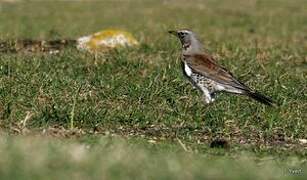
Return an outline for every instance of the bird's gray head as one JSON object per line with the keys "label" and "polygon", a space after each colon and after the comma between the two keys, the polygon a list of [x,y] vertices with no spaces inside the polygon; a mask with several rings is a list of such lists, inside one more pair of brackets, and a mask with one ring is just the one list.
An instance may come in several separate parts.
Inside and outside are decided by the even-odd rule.
{"label": "bird's gray head", "polygon": [[187,30],[183,29],[185,30],[168,31],[169,33],[174,35],[179,38],[180,41],[182,45],[183,54],[201,53],[203,50],[202,45],[198,39],[196,34],[189,30]]}

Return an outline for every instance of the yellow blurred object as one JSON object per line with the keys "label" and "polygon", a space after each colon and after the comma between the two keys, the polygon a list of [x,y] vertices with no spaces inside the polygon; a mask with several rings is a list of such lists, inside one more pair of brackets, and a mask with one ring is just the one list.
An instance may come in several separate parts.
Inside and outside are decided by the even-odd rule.
{"label": "yellow blurred object", "polygon": [[111,29],[107,30],[104,30],[96,33],[92,35],[84,36],[77,39],[77,48],[80,49],[97,52],[98,51],[102,51],[119,47],[135,46],[139,44],[139,42],[128,32],[120,30],[116,30]]}

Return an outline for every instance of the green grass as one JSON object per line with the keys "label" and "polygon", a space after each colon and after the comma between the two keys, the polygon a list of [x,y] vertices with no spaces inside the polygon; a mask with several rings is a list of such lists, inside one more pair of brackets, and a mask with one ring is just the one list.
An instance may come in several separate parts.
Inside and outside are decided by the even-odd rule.
{"label": "green grass", "polygon": [[1,137],[0,144],[0,149],[2,157],[0,163],[0,174],[2,179],[65,179],[69,178],[86,179],[201,179],[205,177],[217,179],[244,179],[252,177],[259,179],[303,179],[306,167],[303,161],[296,158],[287,158],[286,163],[271,156],[254,157],[253,155],[247,152],[242,152],[234,157],[228,155],[212,157],[212,153],[217,153],[208,151],[206,154],[184,152],[176,146],[167,144],[154,145],[146,143],[144,144],[140,143],[136,144],[120,138],[105,137],[96,140],[94,144],[81,142],[63,141],[47,138],[17,138]]}
{"label": "green grass", "polygon": [[132,141],[116,137],[105,137],[97,139],[93,142],[89,141],[75,141],[67,140],[63,141],[45,137],[44,139],[36,137],[18,137],[13,138],[5,136],[0,138],[0,149],[2,157],[0,163],[0,174],[2,179],[65,179],[69,178],[86,179],[201,179],[205,178],[222,179],[248,179],[252,178],[261,179],[303,179],[306,175],[306,162],[295,157],[280,159],[273,156],[254,156],[254,154],[244,151],[232,156],[227,153],[222,155],[217,153],[217,151],[209,150],[205,153],[185,152],[180,147],[170,144],[150,144],[138,139],[137,143]]}
{"label": "green grass", "polygon": [[[45,129],[49,135],[63,137],[74,135],[76,129],[81,131],[76,133],[78,137],[93,136],[98,139],[105,134],[115,134],[137,140],[129,141],[124,146],[134,145],[145,139],[154,139],[159,145],[152,149],[137,146],[136,151],[144,151],[145,160],[141,159],[140,164],[148,164],[153,160],[156,164],[145,168],[144,177],[157,177],[161,172],[161,178],[176,177],[176,174],[158,164],[174,162],[179,164],[175,172],[181,172],[187,160],[192,160],[190,174],[183,174],[184,179],[197,179],[204,176],[211,177],[206,172],[202,172],[201,166],[214,170],[207,162],[208,158],[231,172],[232,168],[228,156],[233,158],[243,150],[257,157],[263,154],[280,158],[296,156],[302,159],[306,156],[306,144],[299,144],[299,139],[306,139],[307,129],[307,62],[306,49],[307,15],[305,11],[307,4],[305,0],[289,1],[285,0],[219,1],[208,0],[189,3],[182,1],[173,1],[159,2],[155,1],[85,2],[42,2],[0,3],[0,39],[24,39],[29,38],[40,39],[75,38],[107,28],[119,28],[132,32],[141,43],[140,47],[131,49],[119,49],[98,57],[68,47],[58,55],[21,53],[13,54],[0,53],[0,123],[2,130],[10,134],[40,134]],[[231,70],[241,81],[274,99],[281,105],[275,108],[270,108],[244,97],[220,94],[213,105],[204,105],[198,92],[194,90],[182,75],[179,58],[180,48],[178,40],[166,33],[168,29],[188,28],[197,32],[213,55],[217,57],[219,63]],[[96,166],[92,171],[101,175],[99,171],[100,162],[94,163],[93,159],[102,158],[103,152],[112,153],[112,148],[95,142],[93,147],[104,150],[93,150],[95,154],[89,155],[89,165],[78,165],[61,158],[65,153],[63,149],[70,147],[56,144],[49,146],[51,150],[60,148],[54,157],[64,164],[49,167],[61,170],[64,178],[64,167],[72,166],[68,173],[85,166],[85,177],[89,177],[90,168]],[[210,142],[217,138],[225,138],[231,147],[227,150],[221,150],[224,156],[215,156],[221,151],[209,148]],[[119,165],[114,167],[104,167],[103,172],[111,173],[110,177],[123,177],[117,170],[130,164],[118,158]],[[169,146],[179,146],[178,139],[193,153],[191,159],[189,153],[173,151]],[[17,152],[9,157],[8,161],[13,163],[24,156],[18,146],[13,147]],[[44,156],[49,153],[48,148],[36,141],[40,153]],[[3,153],[9,153],[10,142],[4,141]],[[15,168],[23,169],[22,165],[10,165],[7,172],[11,171]],[[10,137],[15,142],[22,143],[23,139]],[[251,177],[258,174],[254,172],[248,172],[247,176]],[[37,179],[44,175],[44,171],[37,175]],[[54,158],[45,160],[54,164]],[[211,151],[215,152],[213,156],[208,155]],[[241,174],[233,174],[234,179]],[[26,171],[27,176],[34,175]],[[140,168],[136,165],[130,168]],[[284,176],[289,179],[294,176]],[[25,151],[32,151],[31,147]],[[128,152],[135,150],[128,148]],[[279,166],[273,163],[272,167]]]}

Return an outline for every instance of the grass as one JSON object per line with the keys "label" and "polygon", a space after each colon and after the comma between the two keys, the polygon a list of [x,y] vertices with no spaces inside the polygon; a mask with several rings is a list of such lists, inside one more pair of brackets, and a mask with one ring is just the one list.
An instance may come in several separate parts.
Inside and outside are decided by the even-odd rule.
{"label": "grass", "polygon": [[303,173],[306,168],[303,161],[296,158],[287,158],[286,163],[271,156],[255,157],[251,154],[247,152],[242,152],[233,157],[226,155],[220,156],[216,155],[212,156],[217,151],[209,151],[205,154],[197,153],[188,153],[184,151],[176,146],[169,144],[150,144],[138,141],[137,143],[114,137],[106,137],[98,139],[93,143],[86,142],[66,141],[64,142],[57,139],[43,138],[30,138],[20,137],[14,138],[6,137],[2,137],[0,143],[0,150],[3,157],[0,162],[1,167],[0,174],[3,179],[65,179],[69,178],[84,179],[201,179],[204,177],[218,179],[243,179],[253,177],[259,179],[304,179]]}
{"label": "grass", "polygon": [[[307,76],[306,35],[307,27],[305,10],[307,5],[305,0],[291,1],[281,0],[263,1],[215,1],[210,0],[191,3],[174,1],[158,2],[154,1],[92,2],[34,2],[0,3],[0,39],[24,39],[29,38],[40,39],[75,38],[112,27],[124,29],[134,34],[141,43],[140,47],[131,49],[119,49],[98,57],[69,47],[56,55],[36,53],[0,53],[0,123],[3,131],[9,134],[45,134],[58,137],[79,137],[74,140],[77,145],[80,137],[89,136],[99,140],[102,136],[117,135],[129,138],[123,143],[119,141],[116,152],[128,148],[127,152],[145,151],[138,163],[147,165],[153,161],[158,164],[175,162],[179,164],[176,173],[181,172],[188,159],[195,163],[183,177],[194,179],[205,176],[210,177],[201,167],[208,167],[215,174],[219,174],[207,162],[208,158],[231,173],[233,167],[227,157],[235,157],[243,151],[252,153],[251,157],[268,156],[283,158],[295,156],[299,158],[296,163],[301,169],[307,162],[300,163],[306,155],[306,145],[298,140],[307,138],[307,96],[306,92]],[[276,108],[270,108],[243,97],[220,94],[214,104],[208,106],[203,104],[199,95],[183,77],[180,66],[179,53],[179,42],[167,34],[167,29],[188,28],[198,33],[208,48],[220,63],[232,71],[241,81],[271,97],[281,105]],[[65,168],[72,166],[68,173],[87,165],[75,164],[65,159],[65,148],[71,148],[53,139],[46,148],[44,142],[37,140],[38,152],[44,157],[54,149],[60,151],[55,153],[55,159],[47,159],[46,163],[53,163],[57,160],[65,164],[49,169],[62,169],[64,178]],[[11,149],[18,151],[3,162],[12,162],[13,166],[8,166],[7,173],[17,168],[23,170],[22,165],[14,165],[24,152],[33,151],[32,147],[22,149],[32,138],[10,137],[4,137],[1,153],[11,152],[9,141],[13,141]],[[94,154],[87,155],[89,165],[81,174],[89,178],[90,167],[98,166],[92,171],[100,175],[99,168],[103,163],[93,161],[104,154],[113,153],[113,146],[103,145],[94,142]],[[170,169],[163,173],[165,168],[153,165],[144,171],[144,179],[151,177],[160,178],[177,177]],[[119,158],[115,169],[103,167],[104,172],[112,173],[109,177],[115,177],[119,169],[127,167],[132,159],[123,160]],[[230,146],[224,150],[210,149],[210,143],[216,139],[225,139]],[[130,149],[129,147],[147,140],[158,143],[149,149],[145,143]],[[174,151],[170,146],[183,147],[193,154]],[[260,176],[257,172],[246,172],[248,177]],[[48,170],[39,172],[38,178],[44,176]],[[239,176],[241,172],[229,175],[235,178]],[[20,177],[26,174],[31,177],[30,171],[25,171]],[[270,166],[276,168],[275,160]],[[297,176],[284,176],[284,178],[294,178]],[[208,155],[211,151],[215,152],[213,156]],[[239,160],[237,164],[247,164]],[[111,144],[114,140],[105,140]],[[286,165],[289,160],[282,160]],[[109,161],[104,165],[111,166]],[[133,173],[139,173],[134,168]],[[119,174],[118,178],[126,176]],[[152,167],[154,172],[149,172]]]}

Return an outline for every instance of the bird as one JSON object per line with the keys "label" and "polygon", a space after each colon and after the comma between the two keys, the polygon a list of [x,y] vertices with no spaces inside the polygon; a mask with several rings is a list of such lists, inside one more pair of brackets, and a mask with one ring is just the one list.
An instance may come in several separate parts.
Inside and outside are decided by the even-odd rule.
{"label": "bird", "polygon": [[269,106],[275,106],[275,102],[270,98],[252,89],[243,83],[238,80],[231,72],[217,63],[214,57],[210,55],[206,49],[204,49],[202,44],[198,37],[195,33],[190,30],[186,29],[181,29],[179,30],[173,30],[167,31],[171,34],[176,36],[180,40],[182,47],[181,62],[183,73],[191,83],[193,87],[199,90],[202,94],[202,98],[205,104],[209,104],[215,101],[216,95],[219,92],[224,92],[241,95],[245,95],[259,102]]}

